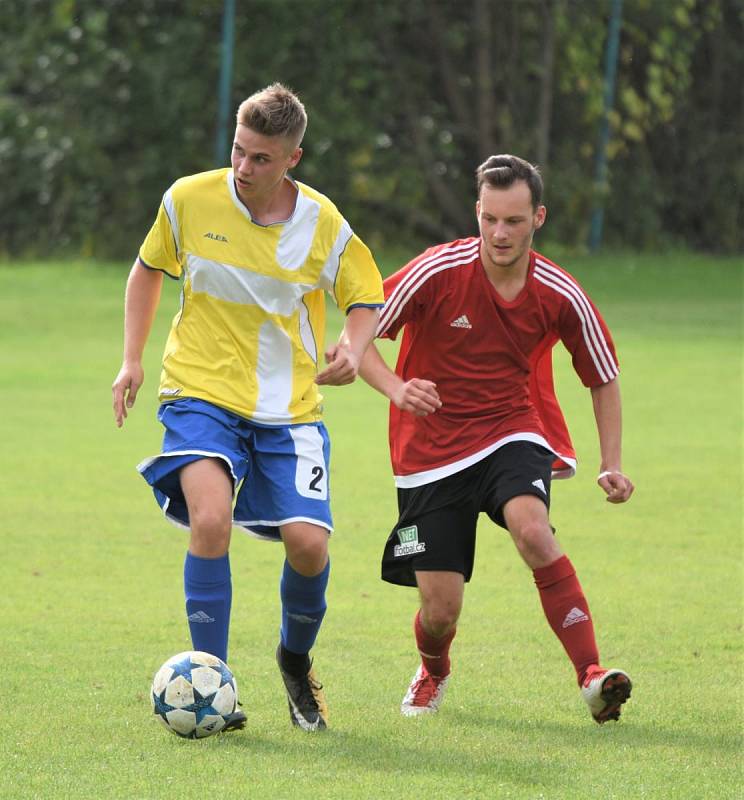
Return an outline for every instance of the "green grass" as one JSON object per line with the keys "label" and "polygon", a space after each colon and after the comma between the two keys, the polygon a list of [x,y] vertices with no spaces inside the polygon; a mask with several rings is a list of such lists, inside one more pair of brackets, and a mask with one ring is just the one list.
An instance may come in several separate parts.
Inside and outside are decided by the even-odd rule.
{"label": "green grass", "polygon": [[575,562],[591,604],[604,662],[628,669],[637,684],[620,724],[593,725],[573,685],[572,670],[544,621],[531,579],[503,532],[484,520],[480,528],[476,566],[453,651],[454,677],[440,715],[424,720],[402,719],[397,705],[417,662],[411,632],[416,593],[379,581],[380,548],[395,518],[395,497],[386,452],[386,403],[363,384],[327,390],[327,422],[334,442],[332,480],[335,522],[328,615],[316,649],[318,670],[327,687],[333,722],[328,735],[306,736],[290,728],[273,655],[277,636],[280,548],[236,533],[232,550],[234,589],[231,658],[250,723],[247,731],[193,743],[170,736],[150,717],[147,693],[152,674],[166,657],[189,646],[180,585],[186,536],[164,522],[134,464],[159,450],[160,430],[154,419],[159,358],[179,287],[169,281],[147,355],[145,387],[123,431],[114,428],[109,390],[121,356],[121,304],[127,266],[86,263],[0,265],[0,433],[2,442],[0,600],[3,712],[0,740],[0,797],[7,798],[356,798],[549,798],[553,800],[742,797],[742,261],[666,255],[563,259],[599,303],[615,335],[621,359],[625,414],[625,467],[638,486],[629,505],[610,508],[594,485],[598,455],[589,400],[562,353],[557,359],[557,385],[581,460],[577,478],[554,485],[552,518],[563,546]]}

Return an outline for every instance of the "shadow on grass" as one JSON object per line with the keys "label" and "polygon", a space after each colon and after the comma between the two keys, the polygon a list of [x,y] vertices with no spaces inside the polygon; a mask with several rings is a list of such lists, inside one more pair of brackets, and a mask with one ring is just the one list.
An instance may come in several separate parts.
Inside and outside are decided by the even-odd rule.
{"label": "shadow on grass", "polygon": [[291,756],[288,760],[288,743],[285,735],[273,736],[244,732],[223,737],[220,745],[235,753],[239,751],[261,763],[266,763],[266,759],[281,758],[287,768],[295,764],[313,763],[318,772],[334,773],[340,780],[357,774],[362,781],[368,781],[371,775],[378,775],[386,783],[394,783],[402,778],[409,782],[419,779],[424,783],[442,781],[450,785],[490,784],[497,777],[511,783],[529,786],[549,786],[559,779],[565,784],[566,774],[559,764],[551,763],[547,755],[535,757],[534,752],[515,746],[508,754],[498,750],[487,734],[474,746],[472,735],[461,738],[446,726],[431,727],[432,720],[408,720],[409,730],[391,732],[388,738],[375,725],[370,732],[332,729],[320,734],[305,734],[298,731],[291,732],[297,739],[291,743]]}
{"label": "shadow on grass", "polygon": [[696,732],[691,721],[688,726],[674,727],[672,722],[661,720],[650,722],[646,719],[641,719],[631,710],[619,721],[606,723],[600,726],[590,720],[584,708],[579,707],[578,712],[586,718],[568,723],[509,715],[486,709],[447,709],[453,724],[467,729],[492,727],[516,736],[527,745],[533,746],[541,740],[570,742],[576,746],[594,746],[600,737],[606,741],[612,739],[613,743],[622,743],[622,747],[633,747],[645,749],[655,747],[672,747],[700,751],[741,753],[742,735],[721,734],[716,736]]}

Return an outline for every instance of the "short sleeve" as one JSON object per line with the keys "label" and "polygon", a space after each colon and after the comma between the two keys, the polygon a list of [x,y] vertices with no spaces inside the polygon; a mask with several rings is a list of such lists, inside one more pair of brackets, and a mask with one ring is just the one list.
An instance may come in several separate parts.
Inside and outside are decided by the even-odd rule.
{"label": "short sleeve", "polygon": [[619,367],[614,344],[608,328],[598,309],[576,283],[575,288],[568,292],[561,311],[559,325],[559,333],[562,341],[571,355],[574,369],[584,385],[589,388],[600,386],[611,381],[619,375]]}
{"label": "short sleeve", "polygon": [[375,308],[383,305],[383,292],[381,275],[369,249],[355,234],[351,234],[340,256],[333,292],[338,307],[347,313],[354,307],[362,306]]}
{"label": "short sleeve", "polygon": [[426,295],[430,287],[430,281],[421,279],[420,272],[418,268],[421,258],[416,258],[386,279],[383,284],[385,303],[377,330],[377,337],[395,340],[401,328],[406,324],[415,321],[419,315],[420,310],[427,305]]}
{"label": "short sleeve", "polygon": [[139,257],[145,266],[162,271],[174,278],[179,278],[183,269],[179,260],[180,242],[179,228],[175,205],[173,201],[172,190],[168,190],[163,197],[155,222],[146,237],[139,251]]}

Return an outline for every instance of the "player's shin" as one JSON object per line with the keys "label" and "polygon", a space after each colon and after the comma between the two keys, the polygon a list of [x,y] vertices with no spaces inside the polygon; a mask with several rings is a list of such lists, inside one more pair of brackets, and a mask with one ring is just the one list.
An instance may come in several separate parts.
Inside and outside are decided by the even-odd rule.
{"label": "player's shin", "polygon": [[417,646],[424,666],[429,674],[439,677],[446,677],[450,672],[451,666],[449,656],[450,645],[456,633],[456,627],[442,637],[434,637],[425,630],[421,621],[421,613],[419,609],[414,620],[414,630]]}
{"label": "player's shin", "polygon": [[330,560],[326,565],[322,572],[315,576],[308,577],[298,574],[285,559],[284,567],[280,583],[280,592],[282,607],[281,644],[286,650],[296,654],[307,654],[312,648],[322,623],[326,608],[325,594],[330,572]]}
{"label": "player's shin", "polygon": [[210,653],[227,663],[228,638],[232,593],[230,566],[228,553],[217,559],[201,558],[188,552],[184,563],[184,585],[186,600],[186,611],[194,650]]}
{"label": "player's shin", "polygon": [[563,556],[547,566],[535,569],[533,573],[545,615],[552,629],[563,645],[576,671],[578,681],[580,686],[589,667],[599,663],[599,656],[591,617],[588,605],[573,567],[567,556]]}

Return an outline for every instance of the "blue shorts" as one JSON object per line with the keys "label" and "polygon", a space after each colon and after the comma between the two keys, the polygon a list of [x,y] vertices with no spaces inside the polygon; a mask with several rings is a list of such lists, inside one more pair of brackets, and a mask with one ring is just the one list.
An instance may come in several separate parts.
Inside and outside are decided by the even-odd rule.
{"label": "blue shorts", "polygon": [[165,428],[163,452],[142,462],[137,468],[153,489],[156,499],[170,521],[182,527],[189,527],[188,509],[181,487],[179,474],[182,467],[199,459],[211,457],[221,459],[232,476],[235,498],[232,523],[260,539],[280,541],[279,527],[289,522],[304,521],[319,525],[331,532],[333,528],[330,510],[329,485],[330,442],[324,424],[316,423],[273,427],[259,425],[210,403],[194,398],[185,398],[161,404],[157,417]]}

